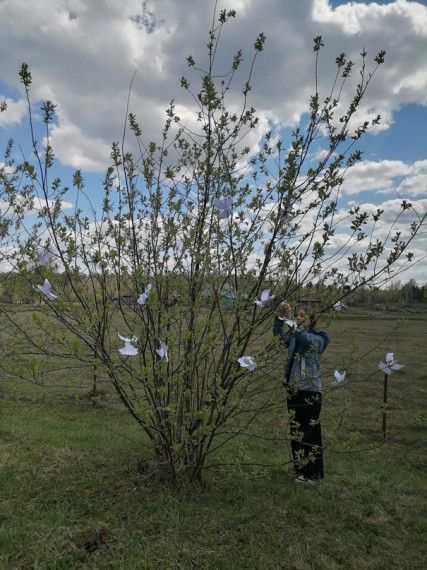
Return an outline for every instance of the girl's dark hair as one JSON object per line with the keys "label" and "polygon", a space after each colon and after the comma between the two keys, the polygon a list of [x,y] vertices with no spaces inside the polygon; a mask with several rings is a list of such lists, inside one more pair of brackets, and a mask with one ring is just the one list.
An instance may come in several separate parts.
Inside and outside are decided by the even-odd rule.
{"label": "girl's dark hair", "polygon": [[313,329],[316,327],[317,321],[317,316],[305,306],[301,306],[300,305],[299,310],[304,310],[307,315],[308,315],[310,324],[310,328]]}
{"label": "girl's dark hair", "polygon": [[317,322],[317,318],[315,314],[314,313],[310,313],[309,315],[310,323],[310,328],[313,329],[316,327]]}

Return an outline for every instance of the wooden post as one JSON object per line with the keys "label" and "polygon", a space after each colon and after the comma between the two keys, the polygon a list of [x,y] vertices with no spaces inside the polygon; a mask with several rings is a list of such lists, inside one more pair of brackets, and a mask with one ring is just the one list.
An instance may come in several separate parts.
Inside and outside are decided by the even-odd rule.
{"label": "wooden post", "polygon": [[384,376],[384,386],[383,407],[384,405],[383,412],[382,436],[384,440],[386,437],[386,430],[387,416],[386,412],[387,398],[387,392],[388,376],[386,373]]}
{"label": "wooden post", "polygon": [[94,362],[93,367],[93,381],[92,394],[92,398],[96,398],[97,392],[97,366]]}

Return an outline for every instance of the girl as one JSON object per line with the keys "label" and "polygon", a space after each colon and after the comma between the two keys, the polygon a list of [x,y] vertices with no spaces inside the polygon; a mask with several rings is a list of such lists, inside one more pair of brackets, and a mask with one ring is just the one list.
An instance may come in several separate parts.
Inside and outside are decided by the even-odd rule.
{"label": "girl", "polygon": [[324,475],[320,415],[322,400],[322,389],[319,370],[319,359],[329,343],[330,337],[323,331],[318,332],[314,331],[315,321],[309,315],[306,309],[300,308],[296,315],[296,328],[291,321],[284,331],[285,321],[291,319],[291,306],[285,302],[280,308],[274,322],[273,334],[280,337],[288,349],[288,357],[285,368],[285,385],[288,390],[288,410],[290,414],[291,446],[294,465],[295,481],[299,483],[311,483],[317,479],[322,479]]}

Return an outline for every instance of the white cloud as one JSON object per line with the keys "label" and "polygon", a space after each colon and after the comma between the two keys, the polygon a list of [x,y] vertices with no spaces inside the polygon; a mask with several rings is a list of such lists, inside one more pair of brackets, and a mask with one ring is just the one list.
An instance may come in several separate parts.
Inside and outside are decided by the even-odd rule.
{"label": "white cloud", "polygon": [[[60,105],[67,119],[55,128],[55,137],[59,144],[57,155],[64,164],[86,164],[101,171],[100,156],[122,130],[128,89],[133,73],[137,70],[131,101],[131,111],[137,114],[149,141],[159,136],[164,117],[157,111],[165,108],[172,97],[185,107],[193,103],[179,87],[181,74],[198,81],[201,73],[188,70],[185,59],[191,53],[201,67],[206,67],[208,62],[205,50],[214,2],[159,0],[154,2],[99,0],[38,0],[38,10],[29,10],[26,0],[3,0],[0,4],[0,49],[9,56],[2,62],[1,79],[14,88],[20,88],[17,72],[23,60],[28,63],[33,76],[33,99],[51,98]],[[319,93],[326,97],[334,71],[334,56],[344,51],[357,62],[363,45],[369,50],[370,59],[381,49],[388,50],[387,60],[369,93],[369,98],[362,111],[373,116],[379,112],[387,118],[382,128],[390,124],[392,112],[408,101],[427,105],[427,65],[422,50],[427,34],[427,9],[417,2],[397,2],[384,5],[350,2],[333,10],[326,0],[314,0],[310,2],[271,0],[266,4],[247,0],[232,3],[238,15],[226,25],[222,35],[222,44],[216,54],[218,73],[228,71],[235,50],[243,48],[248,67],[252,51],[252,43],[260,32],[267,34],[267,42],[254,71],[251,99],[257,109],[282,125],[295,125],[306,110],[309,97],[314,88],[312,38],[316,35],[324,36],[325,46],[320,60]],[[78,132],[87,143],[78,140],[77,147],[83,146],[85,159],[79,158],[71,136]],[[243,87],[245,73],[239,71],[236,76],[236,91],[229,96],[235,99]],[[14,116],[2,117],[3,125],[21,117],[23,112],[17,108]],[[219,8],[228,5],[224,0]]]}
{"label": "white cloud", "polygon": [[0,92],[0,101],[6,102],[7,106],[7,111],[1,112],[0,115],[0,130],[11,126],[20,124],[22,120],[27,114],[28,108],[25,100],[21,99],[16,101],[8,97],[2,96]]}
{"label": "white cloud", "polygon": [[344,183],[341,189],[348,195],[357,195],[362,192],[367,191],[375,191],[378,193],[393,193],[394,189],[401,195],[407,197],[427,195],[427,178],[426,174],[427,170],[427,160],[423,161],[417,161],[412,164],[407,164],[402,161],[396,160],[383,160],[381,161],[363,161],[356,164],[346,173]]}
{"label": "white cloud", "polygon": [[[30,9],[28,0],[0,0],[0,51],[7,54],[0,64],[0,100],[7,100],[8,110],[0,115],[0,137],[2,141],[13,135],[13,127],[23,121],[26,109],[25,94],[17,72],[22,62],[27,62],[34,78],[30,96],[38,109],[40,100],[48,98],[58,105],[58,123],[53,126],[51,140],[56,157],[63,165],[103,174],[109,163],[111,143],[122,139],[130,83],[135,72],[129,110],[137,116],[146,142],[160,141],[167,105],[174,98],[183,123],[194,126],[194,100],[180,86],[180,76],[186,76],[197,93],[201,72],[187,67],[186,58],[191,53],[199,66],[206,69],[208,65],[206,48],[214,1],[174,0],[37,0],[37,9]],[[342,96],[346,102],[359,79],[358,68],[363,46],[368,50],[367,73],[372,69],[374,56],[382,49],[387,51],[385,62],[380,68],[357,115],[360,121],[381,114],[382,122],[373,132],[396,128],[395,113],[409,102],[427,106],[427,61],[424,54],[427,37],[427,8],[421,2],[398,0],[384,4],[372,2],[345,2],[333,10],[328,0],[266,0],[232,0],[219,0],[219,8],[236,9],[238,14],[224,28],[215,61],[218,75],[227,73],[236,50],[243,48],[244,63],[235,75],[234,86],[227,94],[231,109],[238,109],[242,103],[241,94],[251,61],[253,43],[260,31],[267,35],[266,44],[255,65],[248,103],[256,108],[262,121],[243,144],[257,150],[261,134],[269,127],[296,126],[304,114],[315,87],[312,38],[321,34],[325,44],[319,55],[318,89],[321,101],[328,95],[335,73],[335,57],[342,52],[356,62],[355,69]],[[397,194],[419,200],[426,192],[426,161],[384,160],[378,152],[379,161],[363,161],[348,172],[343,187],[343,199],[385,203]],[[367,192],[376,192],[375,200],[368,197]],[[323,157],[320,148],[314,158]]]}
{"label": "white cloud", "polygon": [[98,172],[105,170],[107,165],[106,157],[109,156],[111,148],[103,138],[99,137],[90,138],[90,136],[77,126],[66,119],[62,118],[59,126],[54,126],[52,129],[50,143],[55,150],[55,154],[60,158],[66,156],[67,158],[67,163],[75,169],[80,169],[87,172],[93,171]]}
{"label": "white cloud", "polygon": [[402,181],[397,188],[397,192],[401,195],[410,197],[423,196],[427,196],[427,160],[414,163],[411,173],[404,179]]}

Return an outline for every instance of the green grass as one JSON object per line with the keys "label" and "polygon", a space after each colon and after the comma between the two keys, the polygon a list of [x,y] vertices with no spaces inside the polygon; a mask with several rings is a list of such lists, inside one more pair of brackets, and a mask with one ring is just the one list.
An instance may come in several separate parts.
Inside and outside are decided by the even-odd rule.
{"label": "green grass", "polygon": [[[424,569],[426,556],[426,425],[418,419],[426,407],[427,318],[411,317],[384,342],[380,340],[396,325],[396,317],[370,318],[348,315],[330,325],[332,340],[323,362],[325,388],[330,384],[329,377],[342,358],[354,359],[343,387],[325,392],[322,421],[327,447],[325,454],[326,479],[313,487],[297,486],[282,468],[206,471],[203,488],[188,486],[177,492],[160,480],[145,462],[151,456],[146,439],[128,413],[108,396],[102,406],[93,406],[88,397],[66,392],[60,399],[56,392],[21,385],[16,394],[9,380],[1,402],[1,528],[0,559],[3,568],[20,569],[98,568],[149,569],[246,569]],[[384,446],[381,437],[383,375],[375,371],[377,361],[391,350],[406,367],[389,378],[388,436]],[[284,433],[282,441],[255,440],[248,443],[248,455],[261,463],[285,463],[289,457]],[[267,434],[286,429],[286,411],[280,406],[258,429]],[[216,459],[220,460],[233,451],[225,450]],[[361,365],[357,358],[364,355]]]}

